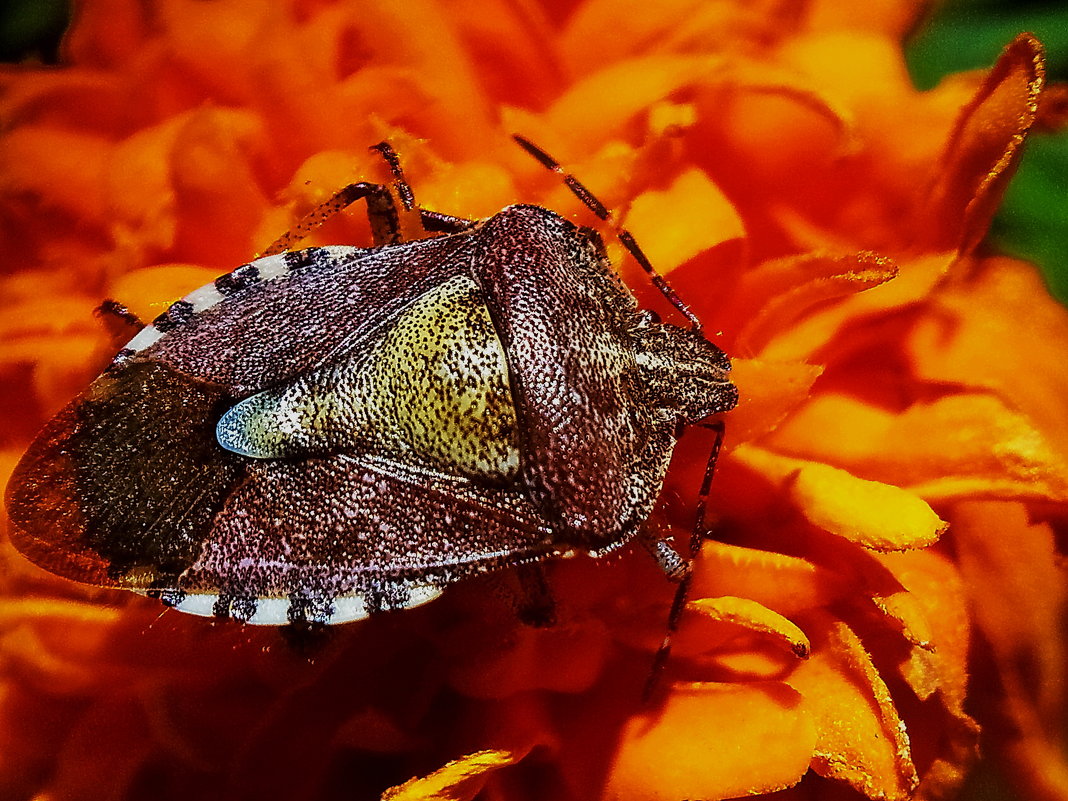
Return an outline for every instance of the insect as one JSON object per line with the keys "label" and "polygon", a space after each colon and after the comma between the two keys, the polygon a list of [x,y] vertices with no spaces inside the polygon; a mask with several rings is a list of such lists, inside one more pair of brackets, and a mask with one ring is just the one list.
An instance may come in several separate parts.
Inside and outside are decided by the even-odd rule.
{"label": "insect", "polygon": [[[393,186],[359,183],[342,189],[260,257],[186,296],[137,333],[100,377],[44,427],[14,472],[7,495],[13,542],[30,560],[63,577],[150,594],[179,610],[258,624],[339,623],[425,603],[465,576],[584,551],[596,556],[642,538],[669,572],[684,572],[685,560],[643,533],[681,428],[733,408],[737,399],[727,356],[702,335],[698,321],[657,274],[626,230],[618,235],[690,325],[677,327],[640,308],[610,266],[600,236],[538,206],[515,205],[477,222],[419,209],[391,148],[376,146],[393,171]],[[289,249],[330,215],[355,200],[365,199],[375,245]],[[576,179],[563,175],[570,188],[603,220],[610,214]],[[517,136],[519,143],[547,167],[562,172],[547,153]],[[405,241],[400,232],[415,225],[429,235]]]}

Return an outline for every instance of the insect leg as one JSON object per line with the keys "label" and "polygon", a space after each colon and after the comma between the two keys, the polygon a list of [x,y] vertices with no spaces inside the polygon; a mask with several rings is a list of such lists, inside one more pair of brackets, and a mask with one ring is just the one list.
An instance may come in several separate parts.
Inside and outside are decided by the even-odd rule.
{"label": "insect leg", "polygon": [[527,625],[537,628],[549,627],[556,623],[555,602],[541,565],[536,563],[525,563],[517,566],[516,571],[523,597],[518,613],[520,620]]}
{"label": "insect leg", "polygon": [[[672,551],[676,558],[684,562],[684,570],[679,581],[669,614],[665,635],[654,657],[653,663],[643,691],[643,700],[649,700],[670,653],[672,637],[678,629],[682,614],[685,608],[693,576],[693,563],[699,553],[702,542],[708,530],[706,516],[708,497],[724,436],[724,424],[720,421],[708,424],[697,424],[714,432],[715,436],[706,467],[699,493],[694,525],[690,538],[688,559],[684,560]],[[674,578],[678,573],[668,573],[669,578]]]}
{"label": "insect leg", "polygon": [[[379,153],[387,163],[394,178],[393,186],[406,212],[417,208],[413,191],[404,174],[397,154],[387,142],[382,142],[369,148]],[[458,233],[469,229],[475,225],[475,221],[418,208],[419,219],[424,230],[429,233]]]}
{"label": "insect leg", "polygon": [[119,350],[116,360],[123,361],[130,352],[122,348],[145,327],[145,323],[123,305],[115,300],[109,299],[104,301],[94,310],[94,314],[101,322],[114,349]]}
{"label": "insect leg", "polygon": [[614,228],[621,243],[649,276],[651,281],[675,309],[687,319],[693,329],[699,330],[702,326],[701,322],[690,308],[678,296],[663,277],[655,269],[630,232],[615,222],[613,215],[595,195],[576,178],[565,171],[555,159],[543,150],[520,135],[513,134],[513,139],[528,153],[545,167],[561,176],[565,184],[580,201],[585,205],[600,219],[610,223]]}
{"label": "insect leg", "polygon": [[419,213],[424,230],[429,233],[441,233],[445,234],[458,233],[468,230],[476,225],[477,221],[457,217],[423,209],[419,209]]}
{"label": "insect leg", "polygon": [[416,207],[414,193],[404,175],[399,158],[394,150],[387,142],[383,141],[369,148],[380,154],[389,167],[394,178],[394,187],[406,211],[410,211]]}
{"label": "insect leg", "polygon": [[111,333],[121,333],[113,329],[122,329],[121,334],[135,334],[145,327],[144,323],[124,305],[112,299],[106,299],[94,311],[94,315],[103,321]]}
{"label": "insect leg", "polygon": [[388,188],[382,185],[365,182],[360,182],[347,185],[306,214],[296,225],[268,246],[260,255],[265,256],[274,255],[289,250],[339,212],[358,200],[366,198],[368,218],[371,224],[373,240],[376,245],[393,243],[400,240],[400,231],[396,209]]}

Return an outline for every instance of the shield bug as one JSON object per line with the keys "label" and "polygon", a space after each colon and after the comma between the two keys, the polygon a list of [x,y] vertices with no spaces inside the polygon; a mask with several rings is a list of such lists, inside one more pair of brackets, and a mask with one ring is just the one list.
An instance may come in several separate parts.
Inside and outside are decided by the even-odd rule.
{"label": "shield bug", "polygon": [[[424,603],[464,576],[582,551],[597,555],[639,536],[659,494],[680,428],[733,408],[737,398],[726,354],[702,336],[697,320],[657,275],[626,230],[619,237],[690,324],[674,326],[643,310],[612,269],[598,235],[538,206],[514,205],[485,220],[467,220],[418,209],[393,151],[385,144],[376,147],[394,171],[393,187],[362,183],[344,188],[258,258],[188,295],[140,330],[89,388],[48,423],[15,469],[7,495],[13,542],[30,560],[63,577],[151,594],[178,610],[259,624],[338,623]],[[375,246],[289,249],[331,214],[358,199],[366,200]],[[668,571],[684,575],[686,563],[663,543],[648,543]],[[577,180],[564,176],[571,189],[603,220],[610,214]],[[547,167],[561,171],[556,161],[524,139],[518,142]],[[414,224],[425,232],[424,238],[401,238]]]}

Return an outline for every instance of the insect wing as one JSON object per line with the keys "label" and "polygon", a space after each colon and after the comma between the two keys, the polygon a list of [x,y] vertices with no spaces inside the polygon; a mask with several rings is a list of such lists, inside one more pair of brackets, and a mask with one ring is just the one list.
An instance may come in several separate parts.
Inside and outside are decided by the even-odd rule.
{"label": "insect wing", "polygon": [[226,405],[227,395],[216,386],[188,379],[165,365],[153,362],[129,362],[104,374],[45,426],[16,468],[7,487],[7,510],[14,525],[10,535],[15,546],[34,562],[59,575],[88,583],[142,587],[162,576],[176,576],[194,556],[200,534],[244,470],[238,458],[215,445],[213,417]]}
{"label": "insect wing", "polygon": [[138,356],[163,363],[193,378],[216,383],[237,398],[289,380],[319,364],[338,347],[356,347],[375,334],[413,300],[444,281],[469,269],[471,236],[462,234],[367,250],[347,247],[314,248],[271,256],[243,266],[179,301],[129,344]]}
{"label": "insect wing", "polygon": [[326,600],[400,581],[427,581],[438,586],[500,565],[544,557],[552,553],[551,532],[537,521],[537,510],[515,490],[481,487],[468,480],[439,474],[378,457],[339,455],[328,458],[255,463],[218,514],[196,560],[183,577],[182,588],[198,592],[220,588],[226,593],[278,597],[310,594]]}
{"label": "insect wing", "polygon": [[[370,251],[347,248],[322,248],[260,259],[185,297],[134,339],[115,364],[44,428],[12,475],[7,498],[15,545],[37,563],[62,576],[86,582],[140,589],[181,589],[184,574],[194,591],[215,590],[244,595],[314,588],[317,593],[343,593],[378,576],[435,572],[449,579],[486,567],[510,554],[511,561],[550,553],[534,510],[516,492],[482,492],[469,482],[421,475],[349,457],[288,462],[250,462],[217,446],[215,422],[237,399],[314,367],[340,348],[356,350],[379,337],[399,311],[425,291],[470,270],[471,236],[463,234]],[[267,549],[262,557],[247,549],[255,542]],[[226,560],[249,557],[240,570]],[[300,524],[287,522],[295,512]]]}

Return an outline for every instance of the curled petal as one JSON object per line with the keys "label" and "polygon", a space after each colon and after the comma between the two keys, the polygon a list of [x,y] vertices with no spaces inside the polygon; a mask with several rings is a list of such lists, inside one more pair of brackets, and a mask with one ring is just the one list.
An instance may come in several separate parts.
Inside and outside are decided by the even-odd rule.
{"label": "curled petal", "polygon": [[809,640],[798,626],[783,616],[750,599],[733,596],[722,596],[714,598],[698,598],[689,602],[688,609],[711,621],[729,623],[756,632],[768,635],[785,645],[799,658],[808,658],[810,647]]}
{"label": "curled petal", "polygon": [[870,549],[882,551],[925,547],[936,542],[947,527],[923,500],[908,492],[892,485],[857,478],[846,471],[815,463],[803,465],[795,474],[790,489],[790,495],[810,521],[823,529]]}
{"label": "curled petal", "polygon": [[828,570],[802,558],[723,543],[712,540],[704,544],[698,557],[691,593],[694,598],[710,597],[716,594],[727,594],[743,597],[775,610],[782,615],[792,615],[801,611],[829,605],[839,598],[844,589],[841,580]]}
{"label": "curled petal", "polygon": [[943,252],[897,262],[898,271],[894,279],[842,298],[828,308],[815,310],[806,317],[796,320],[792,326],[779,332],[763,346],[761,357],[771,360],[805,360],[822,361],[834,356],[836,348],[849,348],[853,336],[841,336],[846,329],[852,332],[865,330],[867,322],[874,323],[886,315],[897,312],[926,298],[951,267],[955,257],[951,252]]}
{"label": "curled petal", "polygon": [[846,256],[823,256],[816,254],[784,259],[764,265],[746,273],[739,289],[740,309],[734,310],[745,322],[738,337],[739,342],[747,352],[757,352],[779,332],[790,329],[793,323],[819,304],[878,286],[896,277],[899,270],[890,259],[870,253],[859,253]]}
{"label": "curled petal", "polygon": [[403,784],[388,790],[382,795],[382,801],[471,801],[482,789],[486,781],[493,772],[515,763],[519,759],[509,751],[484,749],[448,763],[427,777],[415,778]]}
{"label": "curled petal", "polygon": [[791,675],[789,683],[805,697],[805,706],[816,722],[817,739],[812,766],[821,775],[845,781],[870,798],[907,801],[918,782],[907,734],[887,687],[857,635],[843,623],[827,622],[826,637],[817,642],[813,656]]}
{"label": "curled petal", "polygon": [[811,523],[831,533],[873,550],[887,551],[924,547],[935,543],[947,527],[922,499],[893,485],[861,479],[844,470],[821,464],[787,457],[746,444],[735,450],[734,456],[785,487],[794,503]]}
{"label": "curled petal", "polygon": [[927,249],[953,248],[963,254],[969,253],[984,236],[1020,154],[1022,144],[1036,117],[1039,95],[1045,83],[1045,57],[1041,44],[1031,34],[1021,34],[1006,48],[969,105],[965,107],[952,133],[929,197],[917,221],[925,235]]}

